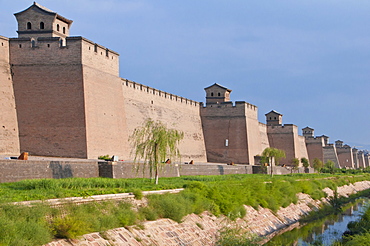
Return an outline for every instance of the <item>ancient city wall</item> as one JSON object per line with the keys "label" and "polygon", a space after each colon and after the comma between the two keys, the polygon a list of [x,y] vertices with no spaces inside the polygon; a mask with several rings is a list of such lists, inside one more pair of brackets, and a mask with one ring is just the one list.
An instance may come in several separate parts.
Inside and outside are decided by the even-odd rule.
{"label": "ancient city wall", "polygon": [[83,161],[78,162],[74,161],[40,161],[30,160],[26,161],[20,160],[0,160],[0,183],[9,182],[14,182],[27,179],[36,179],[55,178],[53,179],[65,178],[80,177],[82,178],[99,177],[99,171],[97,161]]}
{"label": "ancient city wall", "polygon": [[260,154],[258,155],[261,155],[264,149],[270,147],[268,139],[267,130],[267,125],[263,123],[259,122],[259,128],[261,143],[261,148],[262,150]]}
{"label": "ancient city wall", "polygon": [[341,167],[344,168],[344,167],[349,168],[354,168],[354,163],[353,159],[352,148],[350,147],[338,147],[340,148],[336,148],[336,150],[339,162]]}
{"label": "ancient city wall", "polygon": [[365,160],[363,152],[358,152],[358,168],[364,168],[366,167],[365,162]]}
{"label": "ancient city wall", "polygon": [[[81,63],[86,66],[93,67],[105,73],[111,74],[119,78],[119,54],[107,48],[102,46],[82,37],[67,37],[67,45],[73,41],[78,43],[81,45],[82,59]],[[116,93],[113,90],[112,93]]]}
{"label": "ancient city wall", "polygon": [[258,110],[257,106],[247,103],[245,103],[246,111],[246,115],[247,125],[246,129],[248,150],[248,163],[251,164],[255,164],[254,161],[254,157],[261,154],[264,150],[260,133],[260,127],[258,119]]}
{"label": "ancient city wall", "polygon": [[298,130],[296,125],[290,124],[283,125],[268,125],[267,130],[269,142],[271,147],[284,150],[287,158],[283,158],[280,163],[283,164],[291,165],[293,158],[298,158],[299,160],[303,157],[308,158],[308,156],[304,137],[298,135]]}
{"label": "ancient city wall", "polygon": [[320,137],[315,138],[313,137],[308,137],[305,139],[309,160],[311,165],[313,164],[313,160],[316,158],[324,162],[324,148],[323,150],[324,144],[323,139]]}
{"label": "ancient city wall", "polygon": [[150,118],[155,121],[160,121],[166,124],[170,128],[176,129],[184,132],[184,138],[180,143],[179,147],[183,161],[195,160],[194,161],[206,162],[206,154],[202,129],[202,125],[199,113],[200,103],[185,98],[168,93],[128,80],[122,79],[122,85],[127,127],[127,133],[130,136],[136,128],[141,126],[146,119]]}
{"label": "ancient city wall", "polygon": [[325,163],[329,160],[333,161],[334,163],[336,168],[342,168],[338,159],[337,150],[334,146],[333,144],[329,144],[325,146],[324,145],[323,150],[324,158],[323,163]]}
{"label": "ancient city wall", "polygon": [[19,154],[20,150],[19,148],[18,129],[18,125],[17,121],[16,110],[13,87],[13,83],[9,61],[9,41],[7,38],[0,36],[0,106],[0,154]]}
{"label": "ancient city wall", "polygon": [[45,38],[43,42],[38,42],[37,47],[32,47],[30,41],[26,39],[10,39],[10,61],[12,68],[19,129],[21,151],[26,151],[33,155],[76,157],[86,158],[86,137],[82,70],[81,59],[81,47],[78,43],[73,43],[66,47],[60,47],[58,39],[52,38]]}
{"label": "ancient city wall", "polygon": [[[85,114],[86,121],[87,149],[87,158],[97,158],[102,155],[115,155],[122,159],[128,159],[130,152],[128,142],[128,135],[125,114],[125,108],[124,104],[121,78],[118,77],[119,55],[105,48],[82,38],[83,39],[76,39],[76,42],[81,42],[82,48],[83,79]],[[66,40],[70,41],[70,37]]]}
{"label": "ancient city wall", "polygon": [[232,102],[217,104],[211,104],[201,108],[201,114],[203,131],[206,145],[207,155],[208,162],[221,162],[228,163],[232,162],[237,163],[249,163],[249,154],[248,152],[246,104],[244,102],[236,103],[234,107]]}
{"label": "ancient city wall", "polygon": [[[309,158],[307,148],[306,149],[305,137],[298,135],[298,139],[297,137],[298,143],[298,151],[296,153],[298,159],[301,160],[302,157],[303,159],[303,157],[308,159]],[[302,165],[302,163],[301,163],[298,165]]]}
{"label": "ancient city wall", "polygon": [[295,137],[294,135],[297,130],[293,128],[297,128],[297,127],[293,125],[288,125],[286,124],[282,126],[280,124],[279,126],[269,125],[267,126],[267,130],[270,147],[280,149],[285,151],[286,157],[281,159],[280,164],[284,164],[289,165],[292,163],[292,159],[296,157],[295,152],[296,152]]}

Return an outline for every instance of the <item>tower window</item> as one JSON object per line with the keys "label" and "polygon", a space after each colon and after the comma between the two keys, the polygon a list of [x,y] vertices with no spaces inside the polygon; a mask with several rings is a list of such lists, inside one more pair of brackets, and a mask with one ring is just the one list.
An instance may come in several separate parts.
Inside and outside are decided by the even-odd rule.
{"label": "tower window", "polygon": [[60,27],[58,23],[57,26],[57,31],[60,31]]}
{"label": "tower window", "polygon": [[45,27],[44,22],[40,22],[40,29],[44,29]]}
{"label": "tower window", "polygon": [[221,93],[218,93],[219,98],[221,95]]}
{"label": "tower window", "polygon": [[32,26],[31,22],[28,22],[27,25],[27,29],[32,29]]}
{"label": "tower window", "polygon": [[66,28],[64,26],[63,28],[63,34],[67,33],[66,32]]}
{"label": "tower window", "polygon": [[214,96],[214,94],[215,93],[211,92],[211,96]]}

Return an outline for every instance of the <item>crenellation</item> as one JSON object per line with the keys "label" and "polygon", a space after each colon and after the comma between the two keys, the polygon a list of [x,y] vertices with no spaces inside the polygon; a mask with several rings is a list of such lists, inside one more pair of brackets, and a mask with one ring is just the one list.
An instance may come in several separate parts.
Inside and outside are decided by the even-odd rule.
{"label": "crenellation", "polygon": [[[152,99],[156,99],[155,98],[173,102],[176,102],[184,105],[195,106],[195,107],[199,106],[199,102],[194,101],[180,96],[165,92],[145,85],[138,83],[137,82],[122,78],[122,85],[126,87],[127,88],[131,88],[139,92],[139,93],[143,93],[150,94],[154,96]],[[153,103],[155,102],[151,100]]]}

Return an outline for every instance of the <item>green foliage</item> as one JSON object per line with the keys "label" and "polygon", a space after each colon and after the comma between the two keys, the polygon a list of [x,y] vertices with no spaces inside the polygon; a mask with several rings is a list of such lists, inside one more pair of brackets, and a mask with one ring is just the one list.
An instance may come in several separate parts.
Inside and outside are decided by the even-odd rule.
{"label": "green foliage", "polygon": [[111,158],[107,153],[107,155],[103,155],[98,157],[98,159],[109,161],[112,160],[112,156]]}
{"label": "green foliage", "polygon": [[329,160],[325,163],[324,167],[321,170],[321,172],[325,173],[329,173],[334,174],[335,172],[335,163],[333,161]]}
{"label": "green foliage", "polygon": [[137,164],[139,160],[143,161],[143,171],[145,168],[149,168],[150,176],[152,177],[154,171],[155,173],[155,183],[158,184],[158,178],[160,165],[163,165],[163,162],[167,159],[178,158],[181,156],[177,146],[184,136],[184,133],[173,129],[167,129],[163,123],[159,122],[155,122],[149,118],[144,124],[144,126],[139,128],[135,129],[133,133],[130,137],[130,141],[131,141],[134,147],[134,160]]}
{"label": "green foliage", "polygon": [[140,207],[138,211],[139,211],[139,217],[143,220],[153,221],[158,219],[159,217],[157,213],[152,209],[148,207]]}
{"label": "green foliage", "polygon": [[273,148],[267,147],[269,148],[265,148],[262,154],[262,157],[269,158],[269,163],[270,167],[275,161],[275,165],[279,165],[279,160],[280,162],[281,158],[285,158],[286,156],[285,151],[279,149]]}
{"label": "green foliage", "polygon": [[269,148],[265,148],[262,154],[262,160],[263,160],[269,164],[271,173],[270,173],[272,177],[273,175],[273,170],[272,166],[275,165],[279,165],[281,158],[285,158],[286,156],[285,151],[279,149],[273,148],[267,147]]}
{"label": "green foliage", "polygon": [[165,194],[163,195],[154,195],[148,196],[149,202],[149,207],[157,213],[160,218],[169,218],[180,223],[183,217],[188,214],[192,212],[191,209],[191,205],[190,200],[185,199],[183,196],[178,196],[175,194]]}
{"label": "green foliage", "polygon": [[65,238],[67,239],[72,238],[72,239],[89,232],[90,230],[87,223],[78,219],[79,218],[68,216],[57,218],[53,221],[53,229],[54,235],[58,238]]}
{"label": "green foliage", "polygon": [[299,162],[300,163],[298,158],[293,158],[292,161],[292,171],[295,170],[295,171],[298,170],[299,166]]}
{"label": "green foliage", "polygon": [[306,168],[308,168],[310,166],[309,161],[307,158],[303,157],[301,159],[302,166]]}
{"label": "green foliage", "polygon": [[257,237],[252,236],[252,235],[241,228],[234,228],[226,227],[220,231],[220,235],[217,242],[216,241],[216,246],[250,246],[259,245],[258,242],[259,238]]}
{"label": "green foliage", "polygon": [[52,238],[52,234],[48,226],[46,219],[46,214],[51,210],[48,206],[38,205],[32,208],[24,206],[2,205],[0,208],[0,245],[18,246],[19,245],[42,245],[50,242]]}
{"label": "green foliage", "polygon": [[177,194],[155,195],[149,197],[149,207],[140,208],[138,212],[133,211],[130,204],[119,202],[104,202],[76,205],[68,204],[58,208],[51,208],[42,205],[33,207],[28,207],[0,204],[0,245],[41,245],[47,243],[54,236],[69,238],[75,237],[82,233],[104,231],[113,228],[132,225],[141,220],[155,220],[162,217],[167,217],[180,222],[185,215],[192,213],[199,214],[206,210],[216,215],[224,214],[231,219],[245,216],[245,210],[243,205],[250,205],[256,208],[260,206],[277,211],[280,207],[284,207],[297,202],[297,193],[302,192],[306,193],[318,200],[326,195],[321,190],[327,186],[334,190],[339,186],[363,180],[369,180],[370,174],[353,175],[307,174],[294,174],[271,177],[264,175],[233,175],[211,176],[188,176],[177,178],[163,178],[160,185],[156,185],[148,180],[138,179],[72,179],[50,180],[33,180],[7,184],[0,184],[0,197],[22,194],[28,194],[27,198],[33,198],[38,194],[51,199],[50,194],[55,195],[55,189],[58,195],[63,196],[76,193],[81,194],[99,194],[114,191],[134,192],[140,194],[140,190],[149,190],[185,187],[185,190]]}
{"label": "green foliage", "polygon": [[141,200],[143,198],[143,194],[141,190],[139,189],[134,189],[133,192],[132,192],[135,197],[136,200]]}
{"label": "green foliage", "polygon": [[313,161],[313,167],[316,172],[321,172],[321,170],[323,166],[323,164],[321,160],[317,158],[316,157]]}

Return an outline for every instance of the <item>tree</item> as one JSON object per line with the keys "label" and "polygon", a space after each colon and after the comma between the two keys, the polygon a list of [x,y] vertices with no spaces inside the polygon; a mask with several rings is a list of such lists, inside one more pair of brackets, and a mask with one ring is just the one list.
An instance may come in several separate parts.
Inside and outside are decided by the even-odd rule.
{"label": "tree", "polygon": [[269,147],[263,150],[262,156],[263,160],[266,160],[269,165],[271,169],[271,176],[273,176],[273,170],[272,165],[278,165],[281,158],[286,158],[285,151],[278,149]]}
{"label": "tree", "polygon": [[303,157],[301,159],[302,166],[306,168],[308,168],[310,166],[309,161],[307,158]]}
{"label": "tree", "polygon": [[159,172],[160,167],[166,159],[179,158],[181,157],[180,153],[177,146],[184,136],[183,132],[172,129],[167,129],[163,123],[159,122],[155,122],[149,118],[145,122],[143,126],[135,129],[133,133],[130,137],[130,141],[131,141],[134,147],[134,162],[137,164],[138,160],[143,161],[143,169],[149,168],[150,176],[152,179],[153,175],[153,171],[155,171],[155,184],[158,184]]}
{"label": "tree", "polygon": [[292,163],[292,169],[291,174],[293,171],[294,170],[298,170],[299,166],[299,159],[297,158],[293,158]]}
{"label": "tree", "polygon": [[313,167],[315,171],[320,172],[323,166],[323,163],[320,159],[316,158],[313,160]]}
{"label": "tree", "polygon": [[335,163],[333,161],[329,160],[325,163],[325,164],[324,166],[327,172],[331,173],[332,174],[336,173],[335,172]]}

